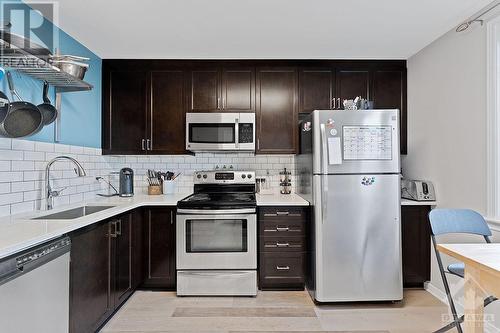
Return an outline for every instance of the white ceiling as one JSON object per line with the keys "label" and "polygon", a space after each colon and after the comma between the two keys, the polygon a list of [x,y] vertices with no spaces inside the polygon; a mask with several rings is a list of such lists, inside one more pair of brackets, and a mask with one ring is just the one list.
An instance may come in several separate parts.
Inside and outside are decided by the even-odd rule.
{"label": "white ceiling", "polygon": [[57,0],[59,4],[59,26],[102,58],[170,58],[189,59],[211,58],[215,59],[232,58],[330,59],[341,58],[359,59],[368,58],[393,59],[406,59],[487,5],[492,0],[246,0]]}

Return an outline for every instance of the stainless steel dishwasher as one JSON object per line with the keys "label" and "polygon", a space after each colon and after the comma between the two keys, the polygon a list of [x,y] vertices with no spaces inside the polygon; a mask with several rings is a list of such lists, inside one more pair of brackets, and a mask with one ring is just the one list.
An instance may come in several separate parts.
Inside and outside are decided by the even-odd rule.
{"label": "stainless steel dishwasher", "polygon": [[13,256],[0,260],[0,332],[7,332],[30,333],[34,332],[43,333],[67,333],[69,329],[69,278],[70,250],[71,243],[69,237],[64,237],[34,247]]}

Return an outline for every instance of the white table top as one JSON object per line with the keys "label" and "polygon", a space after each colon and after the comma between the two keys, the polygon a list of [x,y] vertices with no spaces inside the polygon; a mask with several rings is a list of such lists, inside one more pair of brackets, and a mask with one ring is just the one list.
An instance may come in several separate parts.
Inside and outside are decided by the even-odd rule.
{"label": "white table top", "polygon": [[500,243],[493,243],[489,244],[485,243],[480,243],[478,244],[475,243],[471,244],[438,244],[438,250],[451,256],[463,262],[467,265],[471,265],[479,269],[486,270],[495,274],[500,274]]}

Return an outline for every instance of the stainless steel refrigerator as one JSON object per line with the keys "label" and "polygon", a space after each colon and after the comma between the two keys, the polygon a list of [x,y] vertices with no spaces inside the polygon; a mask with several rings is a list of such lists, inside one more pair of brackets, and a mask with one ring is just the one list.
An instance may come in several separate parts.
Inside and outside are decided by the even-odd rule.
{"label": "stainless steel refrigerator", "polygon": [[379,301],[401,300],[403,296],[402,286],[400,205],[400,175],[399,110],[374,110],[350,111],[316,110],[302,120],[300,124],[300,152],[296,159],[296,170],[298,174],[298,192],[313,204],[310,250],[309,248],[311,268],[307,281],[307,286],[313,298],[319,302]]}

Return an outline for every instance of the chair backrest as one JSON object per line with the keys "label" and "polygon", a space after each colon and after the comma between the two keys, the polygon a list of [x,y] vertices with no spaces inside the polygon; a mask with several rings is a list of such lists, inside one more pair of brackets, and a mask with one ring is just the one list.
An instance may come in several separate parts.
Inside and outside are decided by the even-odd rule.
{"label": "chair backrest", "polygon": [[433,235],[438,235],[452,233],[459,233],[474,234],[484,236],[491,236],[492,233],[483,217],[478,213],[469,209],[433,209],[429,214],[430,223]]}

